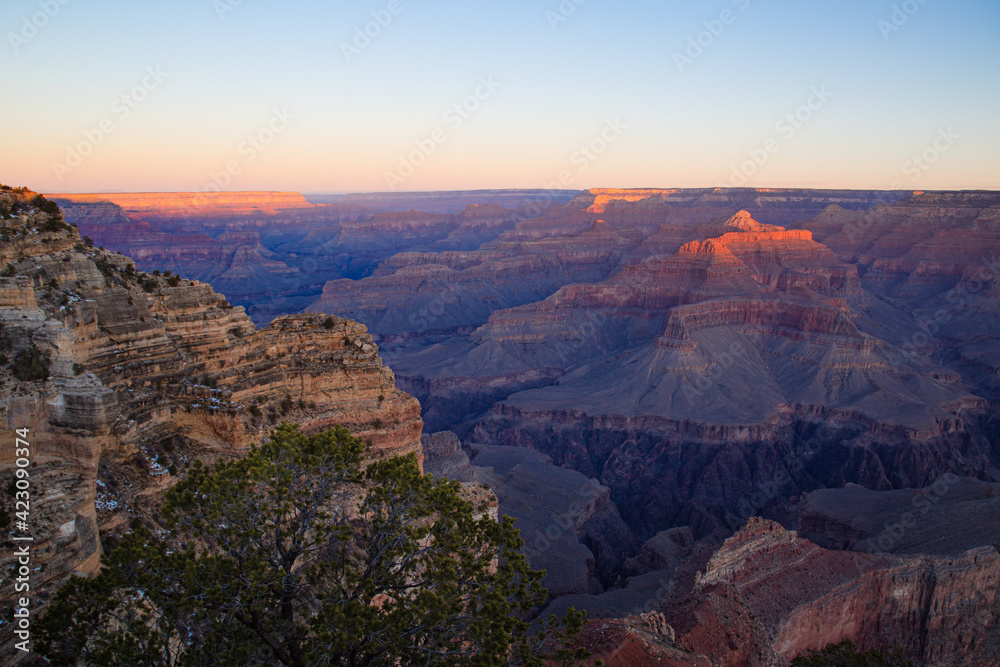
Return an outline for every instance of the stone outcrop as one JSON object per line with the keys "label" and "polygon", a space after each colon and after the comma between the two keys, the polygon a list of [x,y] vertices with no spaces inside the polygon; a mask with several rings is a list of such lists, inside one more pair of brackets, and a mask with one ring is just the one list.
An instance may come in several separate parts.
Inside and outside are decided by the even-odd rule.
{"label": "stone outcrop", "polygon": [[[666,615],[676,634],[676,645],[711,658],[716,665],[771,664],[850,638],[860,649],[900,647],[908,658],[921,665],[996,664],[1000,659],[1000,647],[995,640],[1000,632],[1000,554],[992,547],[974,549],[952,557],[875,555],[822,549],[775,523],[754,518],[713,555],[685,603],[670,607]],[[741,624],[746,635],[737,650],[726,650],[724,640]],[[729,613],[718,613],[722,605],[731,608]]]}
{"label": "stone outcrop", "polygon": [[578,637],[577,645],[586,649],[590,654],[592,660],[601,660],[609,667],[633,667],[639,665],[655,665],[665,667],[709,667],[714,664],[705,657],[679,648],[674,644],[674,631],[658,612],[620,619],[608,620],[601,619],[588,622]]}
{"label": "stone outcrop", "polygon": [[[4,268],[0,286],[0,425],[0,481],[5,489],[13,478],[15,429],[30,429],[32,494],[30,530],[35,570],[31,582],[34,599],[41,604],[69,574],[95,571],[103,544],[136,522],[147,522],[164,490],[196,457],[206,461],[237,456],[266,435],[269,425],[284,420],[299,422],[310,433],[341,423],[369,442],[371,457],[413,453],[421,461],[419,403],[398,389],[363,324],[320,314],[283,317],[258,330],[244,313],[207,285],[174,276],[144,274],[126,257],[85,245],[74,228],[49,229],[45,212],[32,211],[0,222],[0,263]],[[9,599],[13,583],[7,578],[0,596]],[[3,506],[12,513],[14,500],[4,494]],[[3,567],[10,566],[11,550],[3,550]],[[4,199],[27,197],[4,190]]]}

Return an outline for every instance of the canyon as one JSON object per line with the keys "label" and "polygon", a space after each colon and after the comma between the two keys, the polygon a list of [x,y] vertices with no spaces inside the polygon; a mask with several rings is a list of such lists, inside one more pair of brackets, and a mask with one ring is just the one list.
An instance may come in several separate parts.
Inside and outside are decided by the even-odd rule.
{"label": "canyon", "polygon": [[[532,566],[547,569],[553,614],[573,604],[594,616],[580,640],[610,664],[783,664],[800,653],[848,638],[864,649],[898,646],[919,665],[1000,664],[997,594],[1000,463],[1000,193],[753,189],[743,188],[431,193],[314,197],[285,193],[51,195],[82,234],[110,251],[96,250],[76,238],[24,241],[3,258],[16,269],[5,291],[5,334],[50,353],[57,399],[10,399],[7,413],[50,424],[86,420],[78,448],[101,450],[112,436],[118,456],[84,457],[103,486],[135,484],[120,461],[136,454],[184,467],[180,452],[240,451],[279,412],[315,428],[336,422],[361,430],[379,452],[423,451],[428,472],[492,488],[502,513],[516,517]],[[106,533],[128,514],[77,513]],[[134,275],[155,270],[180,274],[182,284],[170,287],[168,275],[124,276],[130,261],[112,251],[135,258]],[[63,295],[45,285],[73,286],[66,311],[56,310]],[[87,368],[83,375],[62,378],[70,358]],[[74,406],[71,417],[55,417],[51,405]],[[95,499],[77,496],[78,509]]]}
{"label": "canyon", "polygon": [[378,263],[399,252],[418,249],[469,250],[511,228],[520,216],[569,200],[576,192],[515,190],[489,194],[475,192],[324,196],[308,198],[293,192],[246,192],[63,194],[48,195],[95,245],[116,249],[134,259],[141,270],[170,270],[213,285],[237,305],[243,305],[257,324],[265,324],[277,316],[298,313],[316,299],[327,281],[341,277],[356,278],[370,274]]}

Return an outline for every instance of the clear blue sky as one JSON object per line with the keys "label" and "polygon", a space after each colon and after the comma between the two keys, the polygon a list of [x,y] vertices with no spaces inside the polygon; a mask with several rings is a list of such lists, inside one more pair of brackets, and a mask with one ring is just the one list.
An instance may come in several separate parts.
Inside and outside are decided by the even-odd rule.
{"label": "clear blue sky", "polygon": [[[228,0],[7,0],[0,7],[0,59],[7,84],[0,110],[0,181],[50,192],[203,190],[215,181],[227,189],[285,189],[314,192],[522,187],[543,187],[563,176],[565,187],[712,186],[741,181],[757,186],[956,188],[1000,188],[1000,4],[993,0],[862,1],[714,0],[710,2],[585,0],[562,18],[559,0],[378,0],[373,2]],[[342,50],[378,11],[399,10],[368,44],[347,57]],[[478,91],[481,96],[459,112],[450,109]],[[778,123],[797,109],[804,121]],[[161,81],[149,76],[148,67],[167,74]],[[684,52],[700,36],[704,49]],[[893,17],[894,4],[913,12]],[[696,56],[678,66],[676,54]],[[138,99],[120,100],[138,87]],[[495,91],[478,83],[493,78]],[[830,94],[811,98],[813,87]]]}

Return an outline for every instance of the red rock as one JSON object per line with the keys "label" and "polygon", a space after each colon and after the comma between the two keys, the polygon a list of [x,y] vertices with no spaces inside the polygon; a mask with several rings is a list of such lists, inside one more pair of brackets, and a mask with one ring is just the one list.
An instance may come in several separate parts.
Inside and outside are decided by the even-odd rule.
{"label": "red rock", "polygon": [[[907,657],[921,664],[998,664],[1000,647],[995,640],[1000,627],[1000,556],[994,548],[974,549],[954,558],[881,556],[824,550],[773,523],[753,518],[743,529],[727,541],[711,559],[689,602],[668,613],[679,644],[717,658],[722,665],[748,664],[746,653],[774,651],[785,659],[850,638],[860,649],[901,647]],[[732,619],[700,611],[718,602],[720,591],[732,601],[740,619],[748,613],[753,622],[742,624],[762,629],[742,644],[742,652],[722,655],[712,646],[712,639],[732,632]]]}

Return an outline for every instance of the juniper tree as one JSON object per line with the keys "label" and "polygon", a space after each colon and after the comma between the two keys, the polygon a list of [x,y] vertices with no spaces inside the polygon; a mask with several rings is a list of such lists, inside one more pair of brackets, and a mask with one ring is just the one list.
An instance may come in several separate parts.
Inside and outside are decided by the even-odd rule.
{"label": "juniper tree", "polygon": [[413,455],[362,466],[365,444],[340,427],[312,436],[282,424],[266,443],[239,460],[208,467],[196,462],[186,477],[166,493],[163,518],[171,533],[164,540],[141,529],[126,535],[95,578],[72,578],[36,626],[38,651],[55,665],[445,665],[542,665],[546,657],[566,664],[582,656],[568,647],[584,621],[578,612],[530,630],[529,617],[547,599],[540,572],[531,570],[520,550],[522,542],[509,517],[497,522],[460,497],[458,483],[421,475]]}

